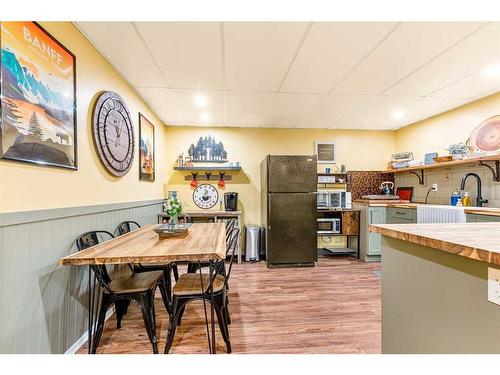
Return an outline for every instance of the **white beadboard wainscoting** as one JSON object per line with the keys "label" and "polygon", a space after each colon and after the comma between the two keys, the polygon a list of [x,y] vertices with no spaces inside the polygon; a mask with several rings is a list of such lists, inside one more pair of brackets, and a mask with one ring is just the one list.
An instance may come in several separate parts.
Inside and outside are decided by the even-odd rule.
{"label": "white beadboard wainscoting", "polygon": [[78,235],[91,230],[106,230],[113,233],[120,222],[127,220],[137,221],[141,226],[157,222],[157,214],[161,212],[163,199],[147,201],[32,211],[0,214],[0,353],[62,353],[71,352],[80,344],[87,332],[87,293],[88,267],[74,267],[58,266],[58,260],[77,251],[75,241]]}

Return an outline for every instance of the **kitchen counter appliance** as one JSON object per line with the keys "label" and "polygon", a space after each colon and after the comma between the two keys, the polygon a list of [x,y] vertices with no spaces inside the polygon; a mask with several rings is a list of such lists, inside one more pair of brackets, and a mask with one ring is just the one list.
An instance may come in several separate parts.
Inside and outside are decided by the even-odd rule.
{"label": "kitchen counter appliance", "polygon": [[261,162],[262,221],[265,234],[265,243],[268,267],[279,266],[291,266],[314,265],[317,259],[317,159],[315,155],[296,156],[290,155],[285,156],[269,155]]}
{"label": "kitchen counter appliance", "polygon": [[237,209],[238,193],[234,192],[228,192],[224,194],[224,206],[226,211],[237,211]]}
{"label": "kitchen counter appliance", "polygon": [[317,221],[317,233],[320,234],[337,234],[341,232],[340,219],[338,218],[318,218]]}
{"label": "kitchen counter appliance", "polygon": [[322,191],[318,191],[317,204],[317,209],[351,209],[352,205],[351,192],[344,192]]}

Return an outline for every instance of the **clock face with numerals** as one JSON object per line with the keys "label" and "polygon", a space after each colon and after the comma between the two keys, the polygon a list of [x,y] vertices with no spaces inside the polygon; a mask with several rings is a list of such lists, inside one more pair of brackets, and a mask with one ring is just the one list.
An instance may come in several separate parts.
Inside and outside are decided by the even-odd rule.
{"label": "clock face with numerals", "polygon": [[209,184],[201,184],[194,190],[193,195],[193,200],[198,207],[204,209],[208,209],[213,207],[217,204],[218,200],[218,192],[216,188]]}
{"label": "clock face with numerals", "polygon": [[134,154],[134,132],[130,114],[123,100],[118,94],[109,91],[101,94],[98,99],[94,108],[93,123],[93,129],[95,144],[100,158],[103,164],[110,173],[116,176],[122,176],[129,172],[132,165]]}

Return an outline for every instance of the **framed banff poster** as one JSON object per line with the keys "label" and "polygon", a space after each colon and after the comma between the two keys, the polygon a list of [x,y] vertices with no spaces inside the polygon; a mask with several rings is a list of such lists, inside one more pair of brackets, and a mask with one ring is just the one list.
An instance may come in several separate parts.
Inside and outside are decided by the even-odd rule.
{"label": "framed banff poster", "polygon": [[154,125],[141,114],[139,114],[139,179],[153,182],[155,179],[155,145],[154,132],[155,130]]}
{"label": "framed banff poster", "polygon": [[317,162],[320,163],[335,163],[335,143],[333,142],[316,142],[315,145],[315,153],[317,156]]}
{"label": "framed banff poster", "polygon": [[1,85],[0,158],[5,159],[73,169],[77,169],[76,92],[76,78],[75,74],[76,60],[75,56],[45,30],[35,22],[0,22],[1,68]]}

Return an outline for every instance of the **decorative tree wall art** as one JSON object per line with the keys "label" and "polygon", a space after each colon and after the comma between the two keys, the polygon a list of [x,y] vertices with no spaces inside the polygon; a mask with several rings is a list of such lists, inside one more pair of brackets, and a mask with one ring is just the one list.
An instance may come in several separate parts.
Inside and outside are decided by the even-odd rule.
{"label": "decorative tree wall art", "polygon": [[210,135],[208,136],[199,138],[196,145],[192,143],[188,151],[188,155],[191,161],[196,162],[202,162],[223,163],[227,162],[227,153],[222,142],[216,142],[215,138]]}
{"label": "decorative tree wall art", "polygon": [[73,169],[77,169],[75,56],[39,25],[34,22],[1,22],[0,41],[1,52],[0,95],[1,100],[0,139],[0,158]]}

